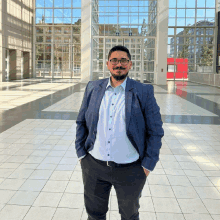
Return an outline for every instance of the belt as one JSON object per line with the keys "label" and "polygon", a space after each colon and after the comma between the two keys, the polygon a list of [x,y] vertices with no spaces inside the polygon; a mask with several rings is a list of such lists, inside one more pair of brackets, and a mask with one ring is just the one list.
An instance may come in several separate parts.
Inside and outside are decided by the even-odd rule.
{"label": "belt", "polygon": [[126,167],[130,166],[134,164],[141,163],[140,157],[138,160],[137,160],[133,162],[124,164],[120,164],[113,161],[102,161],[95,158],[90,154],[88,152],[89,156],[90,156],[97,162],[102,165],[112,167]]}

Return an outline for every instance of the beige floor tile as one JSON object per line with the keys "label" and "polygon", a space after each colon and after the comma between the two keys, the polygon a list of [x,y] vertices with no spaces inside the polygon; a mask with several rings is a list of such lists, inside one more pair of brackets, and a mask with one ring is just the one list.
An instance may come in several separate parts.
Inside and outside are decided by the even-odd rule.
{"label": "beige floor tile", "polygon": [[70,181],[69,180],[68,186],[66,188],[65,193],[84,193],[84,186],[82,182]]}
{"label": "beige floor tile", "polygon": [[82,182],[82,172],[80,171],[76,171],[74,170],[73,172],[70,180],[73,181],[78,181]]}
{"label": "beige floor tile", "polygon": [[25,181],[25,179],[4,179],[6,180],[2,182],[0,186],[0,189],[9,190],[18,190]]}
{"label": "beige floor tile", "polygon": [[220,215],[211,215],[214,220],[220,220]]}
{"label": "beige floor tile", "polygon": [[156,213],[157,220],[185,220],[184,216],[183,215],[183,214],[168,213]]}
{"label": "beige floor tile", "polygon": [[167,175],[182,176],[186,176],[186,175],[183,170],[173,169],[164,169],[164,170]]}
{"label": "beige floor tile", "polygon": [[58,207],[60,208],[64,207],[62,208],[78,208],[76,209],[83,207],[84,205],[84,195],[82,194],[76,194],[68,193],[64,193],[64,194],[60,202]]}
{"label": "beige floor tile", "polygon": [[185,219],[188,220],[213,220],[213,219],[210,214],[184,214]]}
{"label": "beige floor tile", "polygon": [[64,181],[49,180],[46,184],[42,190],[44,192],[60,192],[60,193],[64,192],[67,186],[68,182],[69,181]]}
{"label": "beige floor tile", "polygon": [[208,212],[206,208],[201,200],[201,199],[197,198],[199,199],[177,199],[183,213],[185,214],[189,213],[190,215],[190,213],[195,214],[208,214]]}
{"label": "beige floor tile", "polygon": [[147,212],[155,212],[154,206],[153,204],[152,197],[141,197],[139,201],[140,201],[139,204],[140,202],[140,207],[139,211],[142,212],[140,211]]}
{"label": "beige floor tile", "polygon": [[192,170],[183,170],[187,176],[201,177],[206,176],[204,172],[206,171],[202,172],[204,171]]}
{"label": "beige floor tile", "polygon": [[204,171],[205,175],[208,177],[219,177],[220,175],[220,171]]}
{"label": "beige floor tile", "polygon": [[0,204],[4,204],[8,202],[16,192],[17,191],[7,190],[0,190]]}
{"label": "beige floor tile", "polygon": [[20,163],[5,163],[7,162],[4,163],[0,165],[0,169],[6,169],[4,168],[9,169],[15,169],[19,167],[20,165]]}
{"label": "beige floor tile", "polygon": [[206,207],[210,214],[216,215],[220,215],[220,208],[219,210],[220,204],[220,200],[210,199],[202,199],[202,200],[205,205],[205,207]]}
{"label": "beige floor tile", "polygon": [[57,171],[55,170],[50,177],[50,180],[61,180],[65,181],[66,180],[70,180],[71,176],[73,172],[74,171]]}
{"label": "beige floor tile", "polygon": [[12,174],[15,169],[0,169],[0,178],[6,178]]}
{"label": "beige floor tile", "polygon": [[56,208],[46,207],[31,207],[27,214],[23,220],[51,220],[56,210]]}
{"label": "beige floor tile", "polygon": [[83,209],[84,208],[77,209],[61,208],[57,208],[53,218],[53,220],[73,220],[73,216],[74,218],[74,220],[80,220],[82,215]]}
{"label": "beige floor tile", "polygon": [[57,207],[60,201],[63,194],[64,193],[52,193],[44,192],[40,192],[40,193],[34,203],[33,206],[37,207],[41,206],[42,207]]}
{"label": "beige floor tile", "polygon": [[33,191],[37,192],[42,190],[42,189],[45,185],[47,181],[48,180],[28,180],[30,179],[26,180],[22,186],[21,186],[19,190],[24,191]]}
{"label": "beige floor tile", "polygon": [[176,198],[197,198],[199,197],[197,193],[194,188],[194,187],[177,186],[172,186],[172,188],[174,192]]}
{"label": "beige floor tile", "polygon": [[220,199],[220,192],[214,187],[195,187],[195,189],[199,195],[201,199]]}
{"label": "beige floor tile", "polygon": [[148,180],[148,184],[151,185],[170,185],[170,184],[166,176],[167,175],[154,175],[153,173],[149,175],[147,179]]}
{"label": "beige floor tile", "polygon": [[196,177],[188,176],[188,177],[190,181],[194,187],[199,186],[205,186],[203,187],[207,186],[208,188],[208,186],[211,187],[213,186],[212,182],[208,179],[210,178],[204,177]]}
{"label": "beige floor tile", "polygon": [[8,203],[8,204],[17,205],[23,205],[32,206],[32,205],[37,197],[39,193],[39,192],[23,191],[17,191],[14,195],[10,200]]}
{"label": "beige floor tile", "polygon": [[51,175],[53,172],[52,170],[35,170],[31,175],[29,178],[30,179],[38,179],[36,180],[43,179],[49,179]]}
{"label": "beige floor tile", "polygon": [[34,171],[35,170],[22,169],[18,169],[14,171],[8,178],[19,179],[27,179]]}
{"label": "beige floor tile", "polygon": [[168,198],[166,197],[171,198],[175,198],[175,196],[171,187],[172,186],[158,185],[149,185],[151,195],[154,197],[159,197]]}
{"label": "beige floor tile", "polygon": [[181,212],[180,208],[176,199],[172,198],[158,198],[152,197],[154,206],[156,212],[160,212],[173,213],[181,213]]}
{"label": "beige floor tile", "polygon": [[0,219],[5,220],[23,220],[24,217],[28,211],[30,207],[31,206],[26,206],[10,205],[6,205],[0,212]]}
{"label": "beige floor tile", "polygon": [[210,180],[214,185],[215,186],[217,187],[218,185],[220,188],[220,177],[208,177],[209,180],[210,178]]}
{"label": "beige floor tile", "polygon": [[192,186],[189,180],[186,176],[179,176],[171,175],[167,175],[167,177],[169,181],[171,186]]}

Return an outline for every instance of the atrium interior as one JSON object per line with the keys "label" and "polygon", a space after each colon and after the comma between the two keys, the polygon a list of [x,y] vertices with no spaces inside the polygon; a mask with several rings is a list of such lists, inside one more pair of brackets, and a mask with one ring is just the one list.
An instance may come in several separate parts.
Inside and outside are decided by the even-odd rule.
{"label": "atrium interior", "polygon": [[[154,170],[149,174],[140,199],[140,219],[159,220],[220,220],[220,67],[219,0],[17,0],[2,0],[0,4],[0,219],[5,220],[88,220],[84,202],[84,190],[81,165],[78,159],[75,148],[76,130],[76,121],[88,82],[107,78],[111,75],[106,65],[109,51],[114,45],[122,45],[128,48],[131,54],[132,68],[128,73],[128,77],[141,83],[153,85],[155,98],[159,107],[163,123],[164,135],[160,152],[160,158]],[[110,196],[107,220],[121,220],[116,193],[113,186]]]}

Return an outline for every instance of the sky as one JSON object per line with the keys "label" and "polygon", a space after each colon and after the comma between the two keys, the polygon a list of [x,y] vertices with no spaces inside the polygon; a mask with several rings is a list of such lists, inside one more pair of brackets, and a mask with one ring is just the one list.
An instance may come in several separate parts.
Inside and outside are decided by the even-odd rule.
{"label": "sky", "polygon": [[[127,1],[119,0],[121,1],[109,0],[99,0],[99,12],[100,10],[99,19],[99,23],[102,24],[106,23],[117,24],[118,21],[120,25],[121,24],[142,24],[144,19],[148,22],[148,1],[136,1],[138,0],[131,1]],[[178,17],[187,17],[186,24],[184,20],[179,19],[179,25],[181,25],[193,24],[199,20],[203,20],[205,16],[210,18],[210,22],[215,16],[215,0],[169,0],[169,8],[170,25],[175,23],[173,18]],[[71,7],[71,1],[74,7],[81,7],[81,0],[36,0],[36,7],[52,7],[54,2],[54,7]],[[55,9],[54,12],[55,17],[63,17],[63,11],[59,9]],[[81,17],[81,9],[75,10],[73,9],[73,17]],[[71,16],[71,9],[64,9],[64,17],[68,17]],[[42,17],[43,12],[44,13],[43,9],[36,9],[36,16]],[[46,17],[52,16],[52,9],[46,9],[45,12]],[[117,18],[117,11],[116,6],[120,5],[119,6],[119,18]],[[189,18],[193,18],[196,16],[200,18],[196,21]],[[138,11],[142,13],[142,15],[139,14],[139,19],[137,13]],[[195,7],[197,4],[197,13]],[[204,9],[206,4],[208,8]],[[171,9],[177,7],[177,10]],[[186,7],[188,9],[182,9]],[[129,10],[129,16],[127,15]]]}

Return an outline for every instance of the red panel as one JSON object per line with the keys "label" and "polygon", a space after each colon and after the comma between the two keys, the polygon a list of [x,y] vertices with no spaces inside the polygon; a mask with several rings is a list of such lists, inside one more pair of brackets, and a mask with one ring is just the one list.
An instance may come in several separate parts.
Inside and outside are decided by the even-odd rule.
{"label": "red panel", "polygon": [[[188,59],[178,58],[167,58],[167,65],[174,65],[175,62],[176,66],[176,70],[175,77],[177,79],[188,78]],[[174,79],[174,73],[172,72],[167,72],[167,79]]]}

